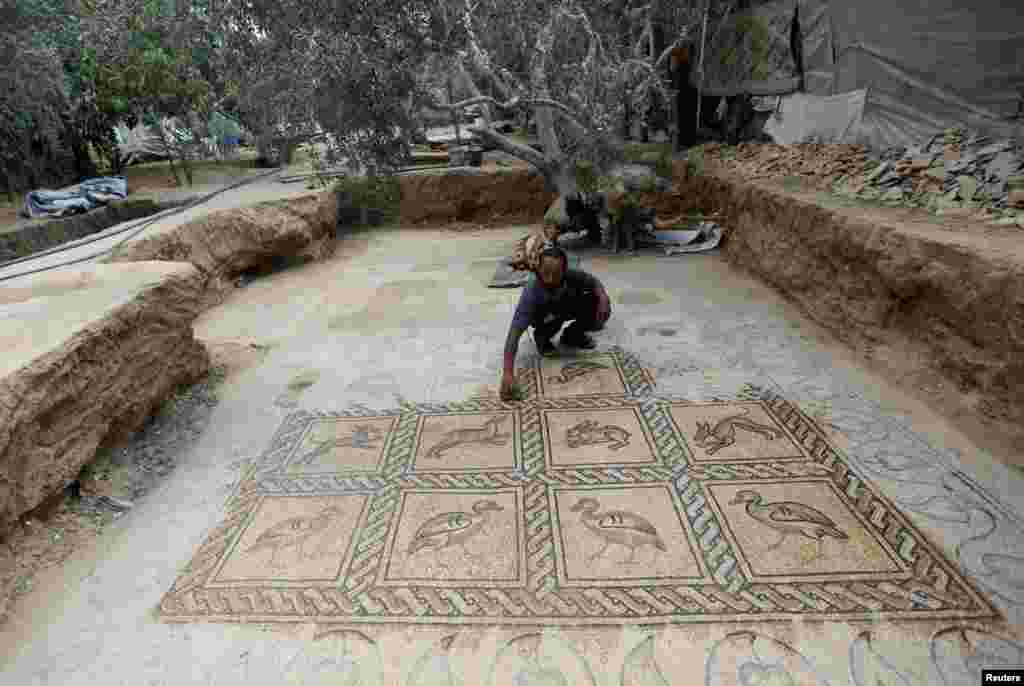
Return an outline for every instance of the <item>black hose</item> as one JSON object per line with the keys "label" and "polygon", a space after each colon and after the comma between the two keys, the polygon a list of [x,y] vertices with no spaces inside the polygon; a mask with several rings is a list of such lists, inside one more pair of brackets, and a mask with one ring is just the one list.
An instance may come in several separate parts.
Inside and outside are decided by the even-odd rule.
{"label": "black hose", "polygon": [[59,264],[6,276],[0,276],[0,282],[88,261],[112,251],[134,237],[152,223],[173,215],[184,212],[205,202],[225,192],[271,176],[280,173],[283,169],[276,169],[228,185],[204,196],[195,199],[183,205],[144,219],[141,225],[132,224],[116,231],[76,241],[73,245],[63,245],[0,264],[1,269],[12,265],[69,250],[130,231],[136,230],[111,247],[94,254]]}

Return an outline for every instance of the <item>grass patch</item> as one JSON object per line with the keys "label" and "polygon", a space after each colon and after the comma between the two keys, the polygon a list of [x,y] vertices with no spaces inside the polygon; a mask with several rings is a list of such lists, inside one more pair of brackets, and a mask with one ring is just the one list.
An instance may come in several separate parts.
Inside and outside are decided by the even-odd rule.
{"label": "grass patch", "polygon": [[803,182],[801,177],[793,175],[791,175],[784,177],[782,184],[785,191],[792,192],[796,192],[801,190],[803,186]]}
{"label": "grass patch", "polygon": [[122,200],[111,201],[110,205],[127,210],[143,209],[152,213],[158,212],[160,208],[158,204],[154,199],[146,197],[133,197],[130,195]]}
{"label": "grass patch", "polygon": [[667,155],[671,160],[672,152],[672,148],[671,143],[648,143],[630,142],[623,145],[623,156],[626,161],[636,163],[656,163],[663,157]]}
{"label": "grass patch", "polygon": [[80,479],[98,481],[111,479],[116,467],[108,451],[100,451],[93,460],[85,465],[80,472]]}
{"label": "grass patch", "polygon": [[319,379],[320,373],[314,370],[307,370],[297,375],[290,380],[288,384],[288,389],[292,391],[301,391],[311,387],[316,384]]}
{"label": "grass patch", "polygon": [[20,208],[24,202],[24,195],[20,193],[14,193],[10,196],[4,194],[0,195],[0,208]]}
{"label": "grass patch", "polygon": [[687,163],[688,171],[691,176],[702,176],[705,170],[705,161],[703,148],[698,146],[689,149],[687,157]]}

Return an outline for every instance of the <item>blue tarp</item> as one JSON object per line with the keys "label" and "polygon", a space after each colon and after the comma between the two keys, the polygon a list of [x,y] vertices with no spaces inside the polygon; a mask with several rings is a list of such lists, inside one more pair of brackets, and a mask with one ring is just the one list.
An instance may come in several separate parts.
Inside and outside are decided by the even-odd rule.
{"label": "blue tarp", "polygon": [[116,177],[102,177],[87,179],[77,186],[67,190],[56,191],[42,190],[29,192],[26,196],[22,214],[30,218],[56,217],[88,211],[105,204],[114,199],[122,199],[128,196],[126,177],[121,176]]}

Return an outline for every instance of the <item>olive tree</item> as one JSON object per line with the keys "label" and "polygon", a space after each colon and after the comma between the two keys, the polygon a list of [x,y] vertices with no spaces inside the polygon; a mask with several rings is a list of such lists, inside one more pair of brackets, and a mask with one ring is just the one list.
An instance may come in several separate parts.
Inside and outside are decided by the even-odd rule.
{"label": "olive tree", "polygon": [[[590,162],[600,174],[618,159],[622,141],[617,129],[627,103],[644,106],[656,94],[669,103],[666,65],[674,48],[691,38],[697,13],[675,4],[654,2],[634,9],[629,2],[583,3],[578,0],[561,0],[553,4],[531,0],[460,0],[465,40],[452,62],[474,91],[472,97],[437,105],[457,109],[481,106],[484,122],[472,131],[498,149],[533,164],[562,196],[578,192],[577,171],[579,161]],[[499,132],[494,126],[493,109],[532,111],[542,149],[538,150]],[[656,52],[650,45],[656,23],[669,38]]]}

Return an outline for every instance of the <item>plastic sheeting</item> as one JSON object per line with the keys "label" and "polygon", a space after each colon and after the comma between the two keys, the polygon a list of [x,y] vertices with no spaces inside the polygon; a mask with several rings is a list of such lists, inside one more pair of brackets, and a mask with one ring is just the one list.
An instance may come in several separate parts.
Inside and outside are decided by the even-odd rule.
{"label": "plastic sheeting", "polygon": [[961,127],[996,137],[1024,137],[1024,120],[1012,120],[1024,95],[1024,24],[1019,3],[1002,0],[978,0],[971,3],[951,0],[859,0],[856,4],[838,0],[799,0],[808,91],[825,96],[867,88],[867,99],[861,123],[848,139],[878,148],[915,145],[946,128]]}
{"label": "plastic sheeting", "polygon": [[857,131],[862,121],[867,95],[865,89],[833,96],[822,96],[797,93],[783,97],[779,111],[765,122],[764,130],[776,143],[785,145],[802,142],[813,137],[817,142],[836,143],[846,141]]}
{"label": "plastic sheeting", "polygon": [[811,94],[822,95],[835,95],[834,86],[835,77],[834,70],[834,52],[835,48],[831,18],[829,10],[829,0],[799,0],[799,20],[802,39],[802,48],[805,76],[805,91]]}
{"label": "plastic sheeting", "polygon": [[49,216],[57,217],[89,211],[114,199],[122,199],[128,196],[126,177],[103,177],[87,179],[77,186],[69,189],[57,191],[43,190],[28,192],[26,196],[22,213],[29,218],[35,218]]}

